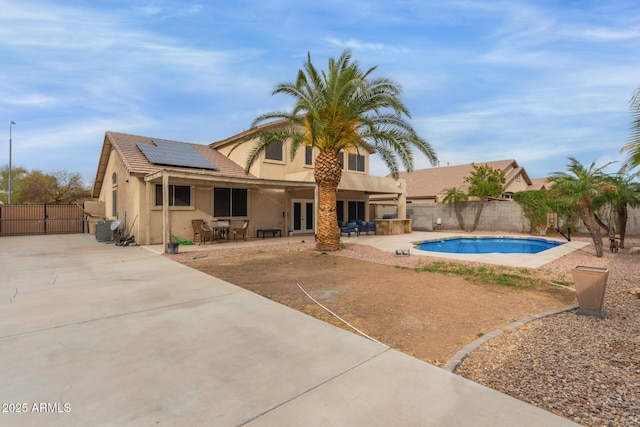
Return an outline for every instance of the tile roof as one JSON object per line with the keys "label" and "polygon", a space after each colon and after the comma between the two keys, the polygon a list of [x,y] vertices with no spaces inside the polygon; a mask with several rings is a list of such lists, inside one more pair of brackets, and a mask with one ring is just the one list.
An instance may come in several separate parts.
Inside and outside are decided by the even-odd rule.
{"label": "tile roof", "polygon": [[[151,163],[137,146],[138,144],[147,145],[153,145],[153,139],[168,140],[161,138],[155,138],[107,131],[105,137],[100,161],[94,186],[94,196],[99,193],[104,177],[104,170],[112,147],[118,153],[128,173],[137,176],[141,176],[161,170],[168,167]],[[191,147],[216,166],[219,170],[206,170],[207,175],[232,177],[255,178],[252,174],[246,175],[243,168],[216,150],[206,145],[189,143],[177,141],[169,141],[176,143],[185,144]],[[170,166],[171,170],[180,170],[191,171],[195,170],[203,171],[200,169]]]}
{"label": "tile roof", "polygon": [[[106,132],[105,139],[105,144],[107,139],[119,154],[128,172],[132,174],[146,174],[158,171],[166,167],[162,165],[158,165],[151,163],[137,146],[138,144],[149,145],[153,145],[153,140],[158,138],[146,137],[114,132]],[[189,145],[218,168],[216,171],[207,171],[212,175],[243,177],[247,176],[242,167],[219,152],[206,145],[189,143],[177,141],[171,141],[171,142]],[[171,168],[190,170],[194,168],[179,168],[173,167]]]}
{"label": "tile roof", "polygon": [[[454,187],[461,188],[463,192],[468,192],[468,184],[464,182],[464,178],[470,175],[473,170],[473,164],[459,165],[429,168],[417,170],[410,172],[400,172],[399,177],[406,180],[407,190],[407,198],[412,199],[422,199],[433,198],[447,188]],[[512,159],[486,162],[475,162],[476,165],[489,165],[490,167],[504,171],[506,176],[506,189],[515,179],[520,172],[526,183],[530,185],[531,181],[523,168],[518,165],[516,161]]]}

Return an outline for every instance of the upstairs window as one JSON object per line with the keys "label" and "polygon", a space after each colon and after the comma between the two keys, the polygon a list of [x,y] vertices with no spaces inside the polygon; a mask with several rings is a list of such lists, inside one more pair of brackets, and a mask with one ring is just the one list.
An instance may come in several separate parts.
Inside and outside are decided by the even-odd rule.
{"label": "upstairs window", "polygon": [[114,172],[112,175],[112,184],[113,186],[117,185],[117,174]]}
{"label": "upstairs window", "polygon": [[[168,202],[169,206],[174,206],[187,207],[191,206],[191,186],[169,185],[169,200]],[[155,206],[163,206],[163,194],[162,185],[157,184],[155,190]]]}
{"label": "upstairs window", "polygon": [[305,146],[305,165],[311,166],[312,164],[313,166],[313,147],[309,146]]}
{"label": "upstairs window", "polygon": [[358,153],[353,153],[355,154],[349,154],[348,157],[348,169],[354,171],[364,172],[365,170],[365,157],[362,155]]}
{"label": "upstairs window", "polygon": [[268,146],[265,150],[265,159],[270,160],[282,162],[283,160],[283,142],[274,142]]}
{"label": "upstairs window", "polygon": [[340,162],[342,169],[344,169],[344,153],[343,151],[339,151],[338,154],[338,158]]}

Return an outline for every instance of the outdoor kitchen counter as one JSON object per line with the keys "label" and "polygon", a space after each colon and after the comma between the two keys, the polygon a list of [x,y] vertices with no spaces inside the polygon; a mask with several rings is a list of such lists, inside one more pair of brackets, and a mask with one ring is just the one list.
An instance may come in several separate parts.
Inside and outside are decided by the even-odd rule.
{"label": "outdoor kitchen counter", "polygon": [[412,232],[411,219],[375,219],[376,230],[376,234],[381,235],[386,235],[409,234]]}

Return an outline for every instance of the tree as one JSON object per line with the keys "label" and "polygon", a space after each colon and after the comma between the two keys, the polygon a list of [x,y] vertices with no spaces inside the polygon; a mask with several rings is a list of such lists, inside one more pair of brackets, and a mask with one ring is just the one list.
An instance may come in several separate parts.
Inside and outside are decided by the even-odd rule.
{"label": "tree", "polygon": [[630,142],[623,147],[621,151],[629,151],[629,156],[625,164],[627,168],[632,169],[640,165],[640,87],[635,90],[629,103],[632,116],[632,124]]}
{"label": "tree", "polygon": [[591,235],[595,248],[597,257],[603,257],[603,245],[599,227],[596,222],[592,199],[603,192],[603,188],[607,183],[607,176],[602,170],[610,164],[609,163],[597,169],[594,162],[586,169],[576,158],[570,157],[570,163],[567,167],[569,172],[555,172],[549,175],[549,180],[554,183],[553,191],[571,201],[576,207],[585,226]]}
{"label": "tree", "polygon": [[51,174],[46,174],[38,170],[34,170],[25,175],[21,180],[17,199],[22,203],[71,203],[88,198],[90,194],[88,189],[84,187],[79,173],[74,173],[62,170],[56,171]]}
{"label": "tree", "polygon": [[464,219],[462,215],[460,206],[460,202],[464,202],[468,200],[468,195],[459,188],[453,187],[445,188],[446,194],[442,201],[445,203],[454,204],[454,208],[459,225],[461,230],[465,230]]}
{"label": "tree", "polygon": [[594,211],[606,205],[610,209],[609,220],[609,226],[601,222],[596,214],[596,221],[607,230],[612,227],[615,229],[615,223],[617,219],[618,231],[620,238],[620,248],[624,248],[624,243],[626,232],[626,228],[628,217],[628,207],[635,207],[640,206],[640,184],[635,180],[635,176],[625,174],[626,169],[624,166],[617,175],[607,177],[603,186],[603,193],[593,197]]}
{"label": "tree", "polygon": [[[413,169],[412,147],[416,148],[434,164],[438,158],[429,143],[420,137],[406,119],[410,119],[410,113],[400,99],[401,90],[398,84],[386,78],[376,78],[370,77],[377,67],[362,71],[357,62],[352,59],[350,51],[346,50],[338,59],[329,58],[327,71],[319,72],[313,64],[309,53],[303,69],[299,70],[295,82],[279,84],[272,94],[285,94],[294,98],[294,106],[290,112],[278,111],[261,115],[254,120],[252,127],[273,119],[283,119],[288,125],[277,127],[262,126],[255,134],[254,145],[248,157],[245,169],[246,173],[270,144],[278,144],[288,140],[290,144],[290,154],[292,158],[301,146],[315,147],[319,153],[315,161],[314,177],[318,191],[319,210],[316,234],[318,250],[331,251],[340,249],[340,235],[337,222],[336,205],[337,188],[342,176],[342,168],[338,153],[342,150],[349,152],[359,152],[363,150],[377,150],[394,178],[398,178],[399,162],[408,172]],[[239,142],[235,147],[250,140],[246,139]]]}
{"label": "tree", "polygon": [[[21,203],[16,197],[19,193],[20,186],[22,178],[28,173],[26,169],[21,167],[12,167],[11,176],[12,174],[12,203]],[[0,200],[4,203],[8,203],[8,185],[9,169],[7,165],[0,168]]]}
{"label": "tree", "polygon": [[485,200],[491,197],[498,197],[502,194],[506,180],[504,172],[485,164],[479,166],[472,163],[473,170],[469,176],[464,178],[465,182],[469,183],[469,196],[474,196],[479,198],[479,202],[475,217],[473,226],[471,231],[475,231],[478,224]]}

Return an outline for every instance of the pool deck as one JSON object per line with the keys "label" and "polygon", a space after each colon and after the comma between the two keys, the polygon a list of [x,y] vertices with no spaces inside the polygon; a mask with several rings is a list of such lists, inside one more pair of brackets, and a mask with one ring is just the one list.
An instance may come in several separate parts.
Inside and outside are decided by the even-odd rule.
{"label": "pool deck", "polygon": [[[456,254],[425,251],[417,249],[414,245],[421,242],[442,239],[449,239],[457,237],[480,237],[484,234],[432,232],[414,231],[410,234],[378,236],[361,236],[357,238],[351,238],[343,239],[344,242],[369,245],[384,251],[395,252],[396,249],[409,249],[412,256],[424,256],[455,260],[484,263],[514,267],[538,268],[576,250],[580,249],[588,245],[588,242],[574,240],[567,242],[563,239],[543,237],[548,240],[565,242],[565,244],[543,251],[537,254],[502,254],[498,253],[482,254]],[[505,233],[498,236],[520,238],[533,237],[527,235]],[[489,237],[497,237],[497,234],[485,234]]]}
{"label": "pool deck", "polygon": [[[379,235],[341,236],[342,242],[346,244],[353,244],[368,245],[384,251],[394,253],[398,249],[410,249],[410,256],[421,256],[508,266],[513,267],[538,268],[576,250],[588,246],[589,242],[573,240],[567,243],[564,239],[513,233],[486,233],[467,233],[414,231],[410,234],[390,235]],[[415,244],[425,241],[463,237],[480,237],[482,236],[495,237],[499,236],[521,238],[543,237],[547,239],[566,243],[557,247],[546,250],[537,254],[459,254],[432,252],[415,249]],[[297,235],[272,238],[251,238],[245,241],[219,243],[206,245],[179,246],[179,252],[187,252],[205,250],[215,250],[227,247],[258,246],[267,246],[277,244],[292,244],[313,241],[313,235]],[[163,253],[163,245],[147,245],[148,249],[159,254]]]}

